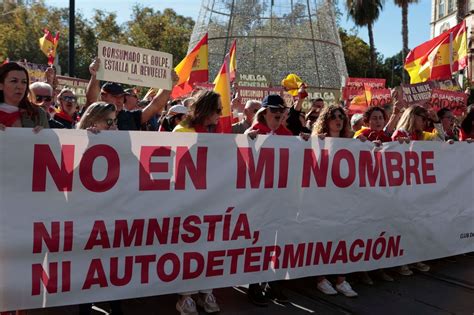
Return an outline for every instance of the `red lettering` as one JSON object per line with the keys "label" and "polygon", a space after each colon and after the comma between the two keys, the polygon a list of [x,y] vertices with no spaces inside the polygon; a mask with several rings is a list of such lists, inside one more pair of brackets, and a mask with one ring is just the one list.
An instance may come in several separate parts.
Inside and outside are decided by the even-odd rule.
{"label": "red lettering", "polygon": [[34,147],[33,168],[32,189],[33,192],[44,192],[46,189],[46,172],[48,171],[57,187],[58,191],[72,191],[74,162],[74,145],[61,145],[61,166],[59,166],[53,154],[49,145],[41,144],[36,144]]}
{"label": "red lettering", "polygon": [[[433,173],[433,175],[429,175],[427,171],[433,171],[434,169],[433,158],[434,160],[434,152],[432,151],[425,151],[421,152],[421,159],[422,173],[423,183],[425,184],[429,184],[436,183],[436,177]],[[427,161],[430,160],[432,161]]]}
{"label": "red lettering", "polygon": [[271,246],[267,246],[265,247],[263,264],[263,269],[264,271],[269,269],[270,268],[270,264],[273,263],[275,269],[279,269],[279,257],[281,253],[281,249],[278,245],[275,245]]}
{"label": "red lettering", "polygon": [[[105,145],[96,145],[86,150],[82,158],[79,168],[79,173],[83,186],[87,189],[93,192],[104,192],[110,190],[118,181],[120,173],[120,162],[118,154],[111,146]],[[94,161],[99,157],[104,157],[107,161],[107,172],[105,178],[102,180],[96,180],[93,175],[93,169]]]}
{"label": "red lettering", "polygon": [[319,164],[314,151],[311,149],[305,149],[304,154],[303,168],[302,179],[302,187],[305,188],[310,187],[311,178],[311,174],[313,175],[316,181],[317,187],[326,187],[329,160],[328,155],[328,150],[324,149],[320,151]]}
{"label": "red lettering", "polygon": [[155,236],[158,240],[158,244],[165,244],[167,243],[170,223],[170,219],[168,218],[163,218],[161,227],[157,219],[150,219],[148,222],[147,233],[146,246],[151,245],[155,242],[154,241]]}
{"label": "red lettering", "polygon": [[[315,253],[313,265],[318,265],[321,260],[323,264],[328,264],[330,260],[330,256],[332,247],[332,243],[331,241],[327,242],[328,243],[317,242],[315,245]],[[326,244],[326,248],[324,245]]]}
{"label": "red lettering", "polygon": [[107,287],[108,285],[104,269],[102,265],[102,263],[100,259],[97,258],[92,260],[87,274],[86,279],[83,285],[82,290],[86,290],[91,288],[94,285],[98,285],[102,288],[103,287]]}
{"label": "red lettering", "polygon": [[[251,248],[246,248],[245,252],[244,263],[244,273],[257,272],[261,271],[260,270],[260,266],[258,263],[260,260],[260,254],[262,251],[262,247],[249,247]],[[252,263],[257,263],[257,265],[252,265]]]}
{"label": "red lettering", "polygon": [[[387,177],[389,186],[399,186],[403,184],[404,178],[403,176],[404,174],[402,166],[402,155],[398,152],[385,152],[385,156],[387,173]],[[397,176],[393,173],[398,173],[398,176]]]}
{"label": "red lettering", "polygon": [[246,173],[248,173],[250,181],[250,187],[255,189],[260,187],[263,173],[265,169],[264,188],[273,188],[274,180],[274,170],[275,156],[273,148],[261,148],[260,153],[258,157],[257,168],[255,168],[255,162],[251,148],[243,148],[239,147],[237,151],[237,183],[236,185],[237,189],[246,189],[247,179]]}
{"label": "red lettering", "polygon": [[183,223],[183,229],[188,232],[190,232],[188,234],[184,233],[182,234],[182,238],[183,242],[188,243],[193,243],[199,240],[199,239],[201,235],[201,229],[196,225],[201,224],[201,222],[200,217],[199,217],[195,215],[191,215],[187,217],[186,218]]}
{"label": "red lettering", "polygon": [[289,149],[285,148],[280,148],[279,172],[278,181],[278,188],[287,188],[288,178],[289,153]]}
{"label": "red lettering", "polygon": [[110,248],[110,242],[105,224],[104,220],[99,220],[94,222],[94,225],[89,237],[89,238],[84,249],[85,250],[89,250],[95,247],[96,246],[102,246],[102,248]]}
{"label": "red lettering", "polygon": [[156,259],[156,255],[141,255],[135,257],[135,262],[139,264],[141,264],[141,283],[148,283],[149,281],[149,267],[150,263],[155,261]]}
{"label": "red lettering", "polygon": [[244,254],[244,250],[243,248],[239,248],[237,249],[232,249],[227,251],[227,256],[231,257],[231,263],[230,274],[235,274],[237,271],[239,255],[240,256]]}
{"label": "red lettering", "polygon": [[32,264],[32,296],[39,295],[41,292],[41,282],[45,287],[46,291],[51,294],[52,293],[57,293],[58,289],[58,262],[53,262],[48,264],[48,268],[49,276],[43,268],[42,264]]}
{"label": "red lettering", "polygon": [[[331,172],[332,179],[335,185],[340,188],[345,188],[351,186],[355,179],[355,161],[354,157],[350,151],[345,149],[341,149],[334,154]],[[341,161],[346,159],[348,167],[348,172],[347,177],[343,178],[341,175]]]}
{"label": "red lettering", "polygon": [[301,243],[296,246],[296,251],[294,250],[295,246],[292,244],[287,244],[285,245],[283,258],[282,268],[288,268],[288,265],[290,268],[303,267],[305,248],[305,243]]}
{"label": "red lettering", "polygon": [[123,241],[123,247],[130,247],[134,240],[134,246],[141,246],[142,242],[144,227],[144,219],[137,219],[132,221],[132,226],[129,230],[127,220],[115,220],[115,228],[113,245],[114,249],[122,246],[122,239]]}
{"label": "red lettering", "polygon": [[169,171],[168,166],[168,162],[151,162],[151,157],[167,157],[171,156],[171,147],[151,146],[142,146],[140,154],[139,182],[139,191],[162,190],[170,190],[170,179],[152,179],[149,173],[166,173]]}
{"label": "red lettering", "polygon": [[[167,253],[165,254],[159,258],[157,265],[157,274],[160,280],[164,282],[170,282],[175,280],[179,274],[180,270],[180,263],[179,259],[177,255],[173,253]],[[171,270],[169,274],[166,273],[165,269],[165,265],[168,261],[171,262],[172,266]]]}
{"label": "red lettering", "polygon": [[383,166],[383,162],[381,152],[376,152],[374,157],[370,151],[360,151],[359,162],[359,173],[360,187],[367,187],[366,180],[367,177],[370,187],[374,187],[376,184],[378,177],[379,179],[379,186],[384,187],[386,186],[386,180]]}
{"label": "red lettering", "polygon": [[215,269],[222,266],[223,266],[224,262],[223,256],[225,256],[225,250],[221,250],[217,251],[212,251],[208,252],[207,266],[206,271],[206,277],[221,276],[223,275],[223,269]]}
{"label": "red lettering", "polygon": [[198,147],[197,152],[196,165],[195,165],[187,147],[182,147],[178,146],[176,153],[176,166],[175,189],[178,190],[185,190],[186,186],[186,173],[188,174],[194,186],[198,190],[202,190],[207,188],[207,155],[208,147]]}
{"label": "red lettering", "polygon": [[[183,258],[183,280],[195,279],[201,275],[203,271],[205,262],[203,256],[198,252],[185,252]],[[191,270],[191,265],[194,260],[195,270]]]}
{"label": "red lettering", "polygon": [[406,151],[405,154],[405,171],[406,183],[407,185],[411,185],[411,177],[412,173],[415,177],[415,180],[416,184],[421,184],[421,182],[420,175],[418,170],[419,166],[419,159],[417,153],[412,151]]}
{"label": "red lettering", "polygon": [[121,278],[118,274],[119,264],[119,258],[117,257],[111,257],[110,262],[110,283],[115,286],[122,286],[126,285],[130,283],[132,277],[133,267],[133,256],[126,256],[125,259],[124,275]]}

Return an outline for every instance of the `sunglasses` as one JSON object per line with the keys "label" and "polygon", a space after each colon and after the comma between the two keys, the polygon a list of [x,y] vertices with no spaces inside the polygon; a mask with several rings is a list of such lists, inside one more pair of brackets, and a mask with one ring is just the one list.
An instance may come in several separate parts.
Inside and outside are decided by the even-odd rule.
{"label": "sunglasses", "polygon": [[114,125],[117,125],[117,118],[113,119],[106,119],[105,121],[107,126],[110,127]]}
{"label": "sunglasses", "polygon": [[337,119],[344,120],[345,118],[346,117],[341,114],[331,114],[330,119],[333,120],[337,118]]}
{"label": "sunglasses", "polygon": [[45,102],[50,102],[52,99],[52,97],[50,96],[36,95],[36,101],[38,102],[47,101]]}
{"label": "sunglasses", "polygon": [[286,110],[286,108],[280,107],[281,108],[276,108],[268,107],[271,113],[273,114],[280,113],[284,113]]}
{"label": "sunglasses", "polygon": [[61,97],[62,100],[66,102],[75,103],[76,101],[76,97],[72,96],[65,96]]}

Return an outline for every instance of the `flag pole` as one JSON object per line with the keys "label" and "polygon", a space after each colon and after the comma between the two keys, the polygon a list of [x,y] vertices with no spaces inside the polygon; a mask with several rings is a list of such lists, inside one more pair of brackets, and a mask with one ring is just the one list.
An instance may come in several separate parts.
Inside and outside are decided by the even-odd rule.
{"label": "flag pole", "polygon": [[69,0],[69,39],[68,62],[68,73],[70,77],[75,77],[75,0]]}

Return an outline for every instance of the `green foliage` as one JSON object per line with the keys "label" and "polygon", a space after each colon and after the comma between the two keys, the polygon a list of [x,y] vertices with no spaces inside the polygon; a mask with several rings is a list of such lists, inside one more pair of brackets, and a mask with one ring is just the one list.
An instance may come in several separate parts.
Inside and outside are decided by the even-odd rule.
{"label": "green foliage", "polygon": [[[88,79],[90,75],[88,69],[90,63],[97,54],[97,47],[98,39],[172,53],[177,63],[186,55],[188,43],[194,24],[194,20],[176,14],[173,10],[167,9],[161,12],[148,7],[137,6],[133,8],[132,20],[122,25],[118,24],[116,14],[96,9],[94,16],[88,19],[76,12],[75,58],[76,77]],[[9,7],[0,20],[0,59],[21,60],[25,59],[32,63],[47,64],[47,57],[39,50],[39,38],[43,37],[45,27],[53,33],[60,32],[60,38],[57,53],[58,61],[63,73],[67,72],[68,64],[68,43],[69,31],[68,18],[69,12],[67,8],[58,8],[47,6],[43,1],[39,1],[31,6],[18,5]]]}

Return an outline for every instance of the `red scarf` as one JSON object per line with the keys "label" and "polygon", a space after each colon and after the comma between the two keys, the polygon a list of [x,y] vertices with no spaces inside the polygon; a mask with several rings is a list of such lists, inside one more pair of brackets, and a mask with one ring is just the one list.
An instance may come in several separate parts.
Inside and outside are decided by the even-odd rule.
{"label": "red scarf", "polygon": [[54,115],[57,116],[71,123],[73,123],[73,118],[65,112],[61,110],[61,111],[58,112]]}
{"label": "red scarf", "polygon": [[[271,134],[272,132],[272,130],[266,125],[261,123],[257,123],[250,128],[253,130],[258,130],[258,134],[266,135],[267,134]],[[273,131],[273,134],[278,135],[283,135],[292,136],[293,134],[286,128],[282,125],[280,125],[277,129]]]}
{"label": "red scarf", "polygon": [[6,126],[7,127],[12,127],[15,122],[21,118],[20,113],[19,111],[14,112],[10,113],[5,112],[0,110],[0,124],[2,124]]}

